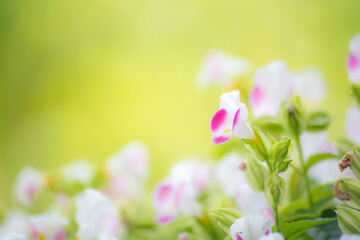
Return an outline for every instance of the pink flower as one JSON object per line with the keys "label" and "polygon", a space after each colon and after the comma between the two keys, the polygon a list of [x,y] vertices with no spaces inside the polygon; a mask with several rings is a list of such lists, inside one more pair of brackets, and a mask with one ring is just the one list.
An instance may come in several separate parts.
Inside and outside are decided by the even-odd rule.
{"label": "pink flower", "polygon": [[246,121],[248,117],[248,112],[247,108],[245,104],[240,102],[240,94],[239,90],[235,91],[227,93],[222,94],[220,98],[220,109],[214,115],[211,121],[210,128],[213,135],[213,143],[217,144],[226,142],[230,139],[233,134],[239,138],[253,138],[254,134],[252,129]]}
{"label": "pink flower", "polygon": [[349,54],[347,58],[346,65],[347,70],[350,81],[356,84],[360,84],[360,34],[356,34],[351,40],[349,44],[350,53]]}

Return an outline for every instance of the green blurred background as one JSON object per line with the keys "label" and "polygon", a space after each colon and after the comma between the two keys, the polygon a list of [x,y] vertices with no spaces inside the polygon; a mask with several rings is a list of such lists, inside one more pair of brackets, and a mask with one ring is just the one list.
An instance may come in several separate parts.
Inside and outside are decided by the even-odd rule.
{"label": "green blurred background", "polygon": [[103,0],[0,0],[0,178],[1,210],[9,203],[11,187],[17,174],[23,166],[28,165],[48,171],[74,159],[85,157],[100,166],[113,153],[130,140],[143,140],[152,154],[152,178],[149,186],[165,176],[171,165],[185,156],[194,155],[210,158],[216,147],[212,145],[209,124],[212,114],[217,110],[222,90],[214,87],[205,92],[197,92],[194,83],[194,77],[204,56],[209,50],[217,48],[229,53],[250,59],[256,68],[274,59],[282,59],[293,69],[314,65],[321,67],[325,73],[329,84],[329,94],[323,106],[336,118],[331,129],[331,138],[343,134],[344,113],[350,101],[347,75],[344,67],[350,39],[360,31],[360,0],[348,0],[257,1],[171,0],[135,1]]}

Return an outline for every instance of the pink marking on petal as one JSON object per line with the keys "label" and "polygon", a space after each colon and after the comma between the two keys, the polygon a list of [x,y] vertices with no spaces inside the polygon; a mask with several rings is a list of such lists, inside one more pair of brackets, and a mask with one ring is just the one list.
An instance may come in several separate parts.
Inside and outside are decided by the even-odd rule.
{"label": "pink marking on petal", "polygon": [[159,188],[158,189],[156,194],[156,198],[159,203],[160,201],[160,203],[164,201],[168,198],[171,193],[173,186],[169,184],[165,184],[167,185],[164,185]]}
{"label": "pink marking on petal", "polygon": [[211,131],[213,132],[217,131],[220,127],[225,121],[227,116],[227,111],[224,109],[219,109],[214,115],[211,121],[210,128],[211,126]]}
{"label": "pink marking on petal", "polygon": [[256,106],[261,103],[261,100],[262,102],[265,96],[264,92],[258,87],[255,87],[251,93],[250,98],[251,103],[255,106]]}
{"label": "pink marking on petal", "polygon": [[36,225],[31,224],[30,226],[33,238],[35,239],[39,239],[38,238],[40,234],[38,230],[35,226]]}
{"label": "pink marking on petal", "polygon": [[232,129],[234,133],[234,131],[235,126],[238,122],[239,116],[240,116],[241,108],[239,108],[235,114],[233,122],[233,124]]}
{"label": "pink marking on petal", "polygon": [[167,224],[171,222],[176,218],[172,216],[158,216],[156,220],[158,224]]}
{"label": "pink marking on petal", "polygon": [[184,193],[185,185],[183,182],[179,187],[175,195],[175,205],[176,207],[179,206],[179,205]]}
{"label": "pink marking on petal", "polygon": [[32,201],[34,200],[36,192],[36,188],[32,183],[28,183],[25,190],[25,193],[29,200]]}
{"label": "pink marking on petal", "polygon": [[349,70],[353,70],[358,66],[359,62],[359,60],[351,53],[350,53],[347,59],[347,67]]}
{"label": "pink marking on petal", "polygon": [[218,136],[219,137],[214,137],[213,139],[213,143],[216,144],[217,144],[223,143],[227,141],[232,137],[230,136],[231,137]]}
{"label": "pink marking on petal", "polygon": [[269,229],[265,232],[265,236],[269,235],[270,234],[270,230]]}
{"label": "pink marking on petal", "polygon": [[243,239],[237,232],[236,236],[236,240],[243,240]]}
{"label": "pink marking on petal", "polygon": [[54,239],[55,240],[64,240],[66,237],[66,231],[63,229],[61,229],[56,235]]}
{"label": "pink marking on petal", "polygon": [[105,224],[110,231],[111,233],[116,234],[118,231],[118,221],[116,217],[114,216],[110,216],[112,217],[107,218]]}

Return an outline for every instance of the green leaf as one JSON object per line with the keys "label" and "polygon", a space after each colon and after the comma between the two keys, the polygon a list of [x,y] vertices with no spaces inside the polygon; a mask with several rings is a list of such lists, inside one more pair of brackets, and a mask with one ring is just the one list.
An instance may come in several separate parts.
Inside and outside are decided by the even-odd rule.
{"label": "green leaf", "polygon": [[337,219],[335,218],[331,218],[325,219],[319,218],[317,219],[305,219],[283,223],[280,223],[280,228],[282,232],[284,235],[285,239],[296,239],[302,235],[306,230],[311,228],[317,226],[330,222],[334,221]]}
{"label": "green leaf", "polygon": [[307,162],[306,166],[306,170],[307,170],[312,166],[321,161],[329,159],[337,158],[337,156],[333,154],[327,153],[320,153],[322,154],[318,154],[310,156]]}
{"label": "green leaf", "polygon": [[352,86],[353,94],[358,105],[360,105],[360,85],[356,84],[353,84]]}
{"label": "green leaf", "polygon": [[306,231],[306,235],[307,234],[317,240],[338,240],[342,234],[339,228],[337,221],[333,221],[310,229]]}
{"label": "green leaf", "polygon": [[280,166],[282,163],[287,157],[289,153],[291,146],[291,140],[292,139],[288,138],[275,144],[273,152],[273,157],[277,166]]}
{"label": "green leaf", "polygon": [[256,119],[252,122],[253,124],[262,129],[263,129],[274,132],[283,132],[284,130],[281,122],[277,117],[271,116],[264,116]]}
{"label": "green leaf", "polygon": [[211,209],[208,211],[210,211],[209,215],[214,219],[216,223],[223,231],[229,235],[230,235],[230,227],[236,219],[240,218],[242,214],[241,213],[241,212],[235,209],[225,208],[219,208],[215,209]]}
{"label": "green leaf", "polygon": [[281,165],[277,167],[279,169],[277,169],[279,173],[284,172],[286,171],[289,166],[289,164],[293,161],[290,159],[283,161]]}
{"label": "green leaf", "polygon": [[298,212],[300,210],[307,210],[309,209],[309,205],[307,201],[301,200],[297,200],[292,202],[288,205],[280,210],[280,214],[283,216],[290,215],[290,214]]}
{"label": "green leaf", "polygon": [[307,117],[306,128],[306,130],[311,131],[318,131],[325,130],[329,125],[332,121],[332,120],[326,112],[320,111],[310,113]]}
{"label": "green leaf", "polygon": [[288,223],[301,220],[308,219],[315,219],[315,216],[312,214],[301,214],[303,215],[298,215],[286,218],[280,221],[281,224]]}

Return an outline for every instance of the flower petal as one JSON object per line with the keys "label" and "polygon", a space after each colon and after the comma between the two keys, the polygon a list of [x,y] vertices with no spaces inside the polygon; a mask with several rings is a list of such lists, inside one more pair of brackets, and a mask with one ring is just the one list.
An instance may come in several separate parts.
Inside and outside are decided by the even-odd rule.
{"label": "flower petal", "polygon": [[232,134],[232,118],[226,109],[219,109],[214,115],[211,121],[210,127],[211,131],[213,134],[213,143],[217,144],[222,143],[227,141],[231,138]]}
{"label": "flower petal", "polygon": [[248,112],[247,108],[245,104],[241,103],[240,106],[241,106],[237,111],[234,118],[233,125],[233,134],[237,137],[241,139],[243,138],[246,139],[250,139],[254,137],[254,133],[252,129],[248,123],[246,121],[248,117]]}

